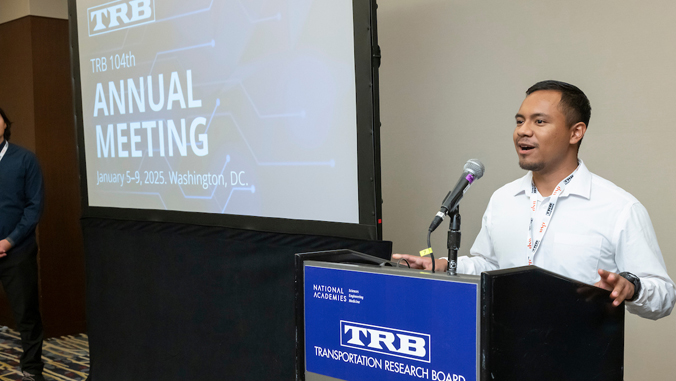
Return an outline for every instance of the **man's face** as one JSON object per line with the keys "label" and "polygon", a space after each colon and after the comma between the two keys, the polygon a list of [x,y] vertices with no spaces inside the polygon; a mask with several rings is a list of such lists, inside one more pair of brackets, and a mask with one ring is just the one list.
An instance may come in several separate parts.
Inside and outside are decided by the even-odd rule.
{"label": "man's face", "polygon": [[6,127],[6,123],[5,123],[3,118],[1,116],[0,118],[0,142],[1,144],[4,140],[4,134]]}
{"label": "man's face", "polygon": [[523,102],[516,116],[516,126],[513,136],[515,146],[519,159],[519,164],[522,169],[536,171],[556,169],[566,158],[570,146],[571,130],[567,125],[565,116],[559,108],[561,93],[553,90],[541,90],[530,94]]}

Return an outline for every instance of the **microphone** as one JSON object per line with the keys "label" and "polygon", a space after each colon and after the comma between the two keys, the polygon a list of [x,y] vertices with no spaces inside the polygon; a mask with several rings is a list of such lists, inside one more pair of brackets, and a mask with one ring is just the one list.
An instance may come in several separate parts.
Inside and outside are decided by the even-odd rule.
{"label": "microphone", "polygon": [[454,189],[447,194],[441,206],[440,210],[435,217],[428,230],[432,232],[440,225],[446,215],[454,209],[455,209],[464,195],[470,187],[472,183],[482,177],[485,169],[483,164],[477,159],[469,159],[463,168],[463,172]]}

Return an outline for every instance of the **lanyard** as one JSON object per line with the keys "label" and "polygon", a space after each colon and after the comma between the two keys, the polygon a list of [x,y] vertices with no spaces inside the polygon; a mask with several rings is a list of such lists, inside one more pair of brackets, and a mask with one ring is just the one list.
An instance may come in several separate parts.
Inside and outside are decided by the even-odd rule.
{"label": "lanyard", "polygon": [[[573,178],[578,169],[576,169],[572,174],[560,182],[552,194],[549,198],[549,202],[546,208],[541,207],[537,209],[538,195],[538,191],[533,182],[531,187],[530,202],[531,216],[528,229],[527,244],[527,265],[533,265],[533,260],[536,253],[540,247],[544,236],[547,230],[559,197]],[[539,225],[534,226],[535,222]]]}
{"label": "lanyard", "polygon": [[0,161],[1,161],[8,149],[9,143],[10,142],[5,141],[5,143],[4,147],[0,153]]}

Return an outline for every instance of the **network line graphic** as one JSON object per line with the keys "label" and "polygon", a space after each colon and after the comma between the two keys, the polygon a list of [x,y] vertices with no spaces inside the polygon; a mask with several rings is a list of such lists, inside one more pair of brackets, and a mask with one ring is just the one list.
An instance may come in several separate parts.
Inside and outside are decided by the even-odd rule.
{"label": "network line graphic", "polygon": [[[255,24],[268,21],[277,21],[281,20],[282,16],[279,12],[274,15],[266,17],[261,17],[257,18],[253,17],[241,0],[237,0],[247,19],[251,24]],[[214,0],[211,1],[208,7],[188,12],[167,17],[156,21],[157,22],[161,22],[173,20],[180,18],[208,12],[212,9]]]}
{"label": "network line graphic", "polygon": [[[254,24],[270,21],[278,21],[282,20],[282,16],[280,12],[278,12],[274,15],[266,17],[254,18],[241,0],[237,0],[238,3],[245,15],[249,23]],[[157,24],[162,22],[174,20],[211,11],[215,0],[211,0],[209,7],[170,16],[155,21],[151,24]],[[143,38],[139,39],[136,43],[130,45],[126,45],[129,33],[132,29],[127,28],[125,31],[125,35],[121,45],[117,47],[105,50],[99,51],[99,53],[106,53],[118,51],[127,47],[131,47],[141,45],[147,31],[151,25],[144,25],[143,28],[144,33]]]}
{"label": "network line graphic", "polygon": [[215,47],[215,41],[213,38],[211,41],[207,43],[190,46],[179,48],[169,50],[165,51],[157,52],[151,66],[149,74],[151,75],[158,57],[161,55],[179,52],[206,47]]}
{"label": "network line graphic", "polygon": [[[264,166],[320,166],[335,167],[335,159],[324,161],[260,161],[251,146],[239,123],[231,112],[223,112],[215,115],[218,116],[226,116],[231,118],[238,131],[254,159],[257,165]],[[260,119],[289,118],[293,117],[306,118],[306,111],[302,110],[297,112],[271,114],[265,114],[261,113],[258,107],[245,87],[241,80],[224,80],[203,83],[195,86],[194,87],[216,84],[221,84],[236,83],[248,100],[254,111]],[[214,38],[210,42],[163,51],[157,52],[150,68],[151,75],[159,56],[207,47],[213,48],[217,45]],[[160,21],[166,21],[210,11],[213,5],[213,0],[212,0],[209,6],[205,8],[159,20]],[[271,17],[253,20],[245,6],[238,0],[238,2],[252,24],[263,21],[275,20],[281,20],[281,13]],[[217,101],[217,108],[220,104],[220,98]]]}
{"label": "network line graphic", "polygon": [[208,7],[201,9],[171,16],[156,21],[157,23],[167,21],[173,20],[179,18],[185,17],[210,11],[213,5],[214,1],[215,0],[211,0],[211,1]]}

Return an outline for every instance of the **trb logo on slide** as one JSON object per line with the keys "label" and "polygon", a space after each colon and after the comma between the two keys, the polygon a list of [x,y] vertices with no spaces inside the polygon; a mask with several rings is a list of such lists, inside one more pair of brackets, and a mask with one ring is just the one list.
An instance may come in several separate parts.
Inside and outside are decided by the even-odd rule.
{"label": "trb logo on slide", "polygon": [[426,334],[358,323],[346,321],[340,321],[340,332],[341,346],[364,350],[407,359],[425,362],[431,362],[430,343],[430,335]]}
{"label": "trb logo on slide", "polygon": [[87,9],[89,36],[93,36],[129,28],[155,21],[155,0],[117,0],[93,7]]}

